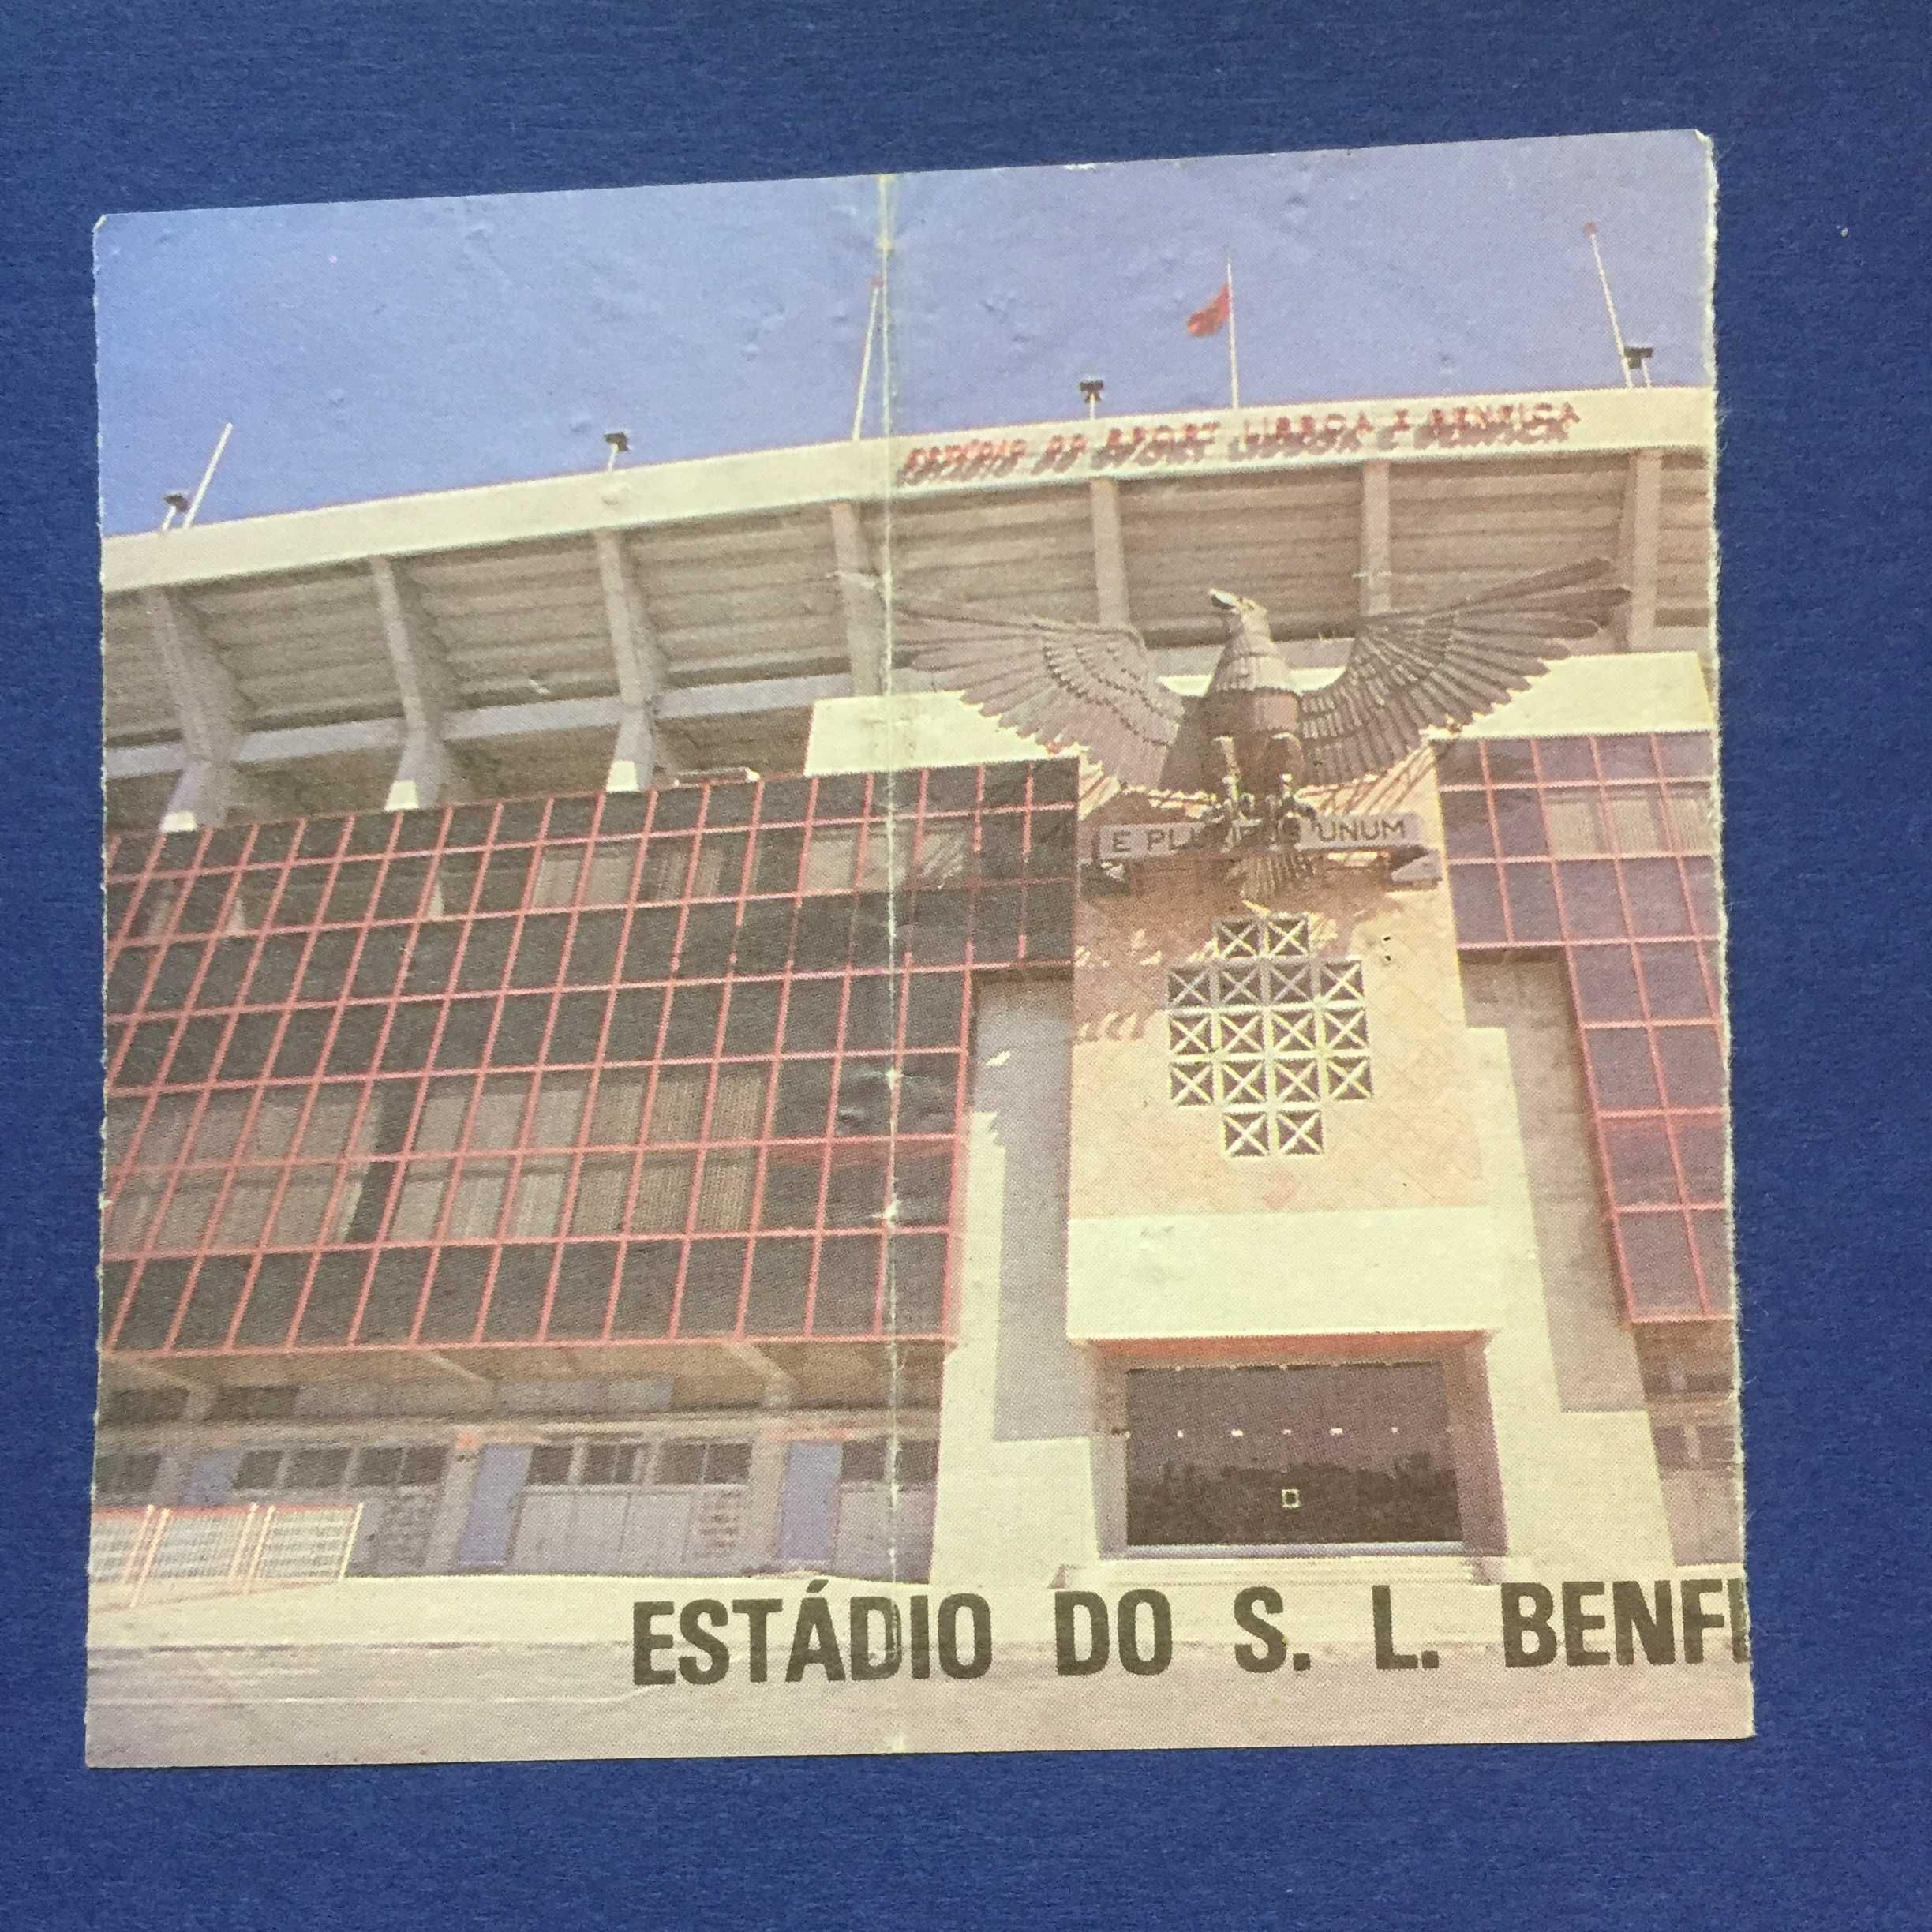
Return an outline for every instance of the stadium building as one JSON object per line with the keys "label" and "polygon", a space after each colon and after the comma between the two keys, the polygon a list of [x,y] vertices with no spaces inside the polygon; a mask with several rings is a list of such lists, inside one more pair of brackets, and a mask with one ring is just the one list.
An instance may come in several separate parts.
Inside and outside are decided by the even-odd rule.
{"label": "stadium building", "polygon": [[[1740,1556],[1713,729],[1709,392],[1645,388],[1125,418],[761,452],[206,524],[107,541],[107,1094],[98,1519],[117,1565],[164,1511],[217,1526],[270,1507],[357,1505],[352,1573],[803,1571],[1013,1586],[1248,1574],[1653,1576]],[[1132,622],[1177,690],[1199,690],[1219,647],[1210,586],[1258,598],[1319,683],[1361,617],[1595,556],[1615,559],[1630,597],[1613,627],[1502,708],[1332,803],[1342,814],[1416,815],[1443,863],[1404,882],[1374,850],[1332,856],[1259,900],[1196,852],[1097,863],[1099,833],[1137,814],[1058,757],[895,665],[870,575],[914,593],[1057,619]]]}

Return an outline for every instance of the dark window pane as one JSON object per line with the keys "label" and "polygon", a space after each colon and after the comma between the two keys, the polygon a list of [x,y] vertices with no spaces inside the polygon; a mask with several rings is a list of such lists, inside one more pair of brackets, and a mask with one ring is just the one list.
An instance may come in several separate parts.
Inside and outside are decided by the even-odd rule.
{"label": "dark window pane", "polygon": [[451,814],[444,843],[446,848],[480,845],[489,844],[496,816],[496,807],[489,802],[459,806]]}
{"label": "dark window pane", "polygon": [[863,894],[855,900],[850,939],[850,963],[855,972],[878,972],[892,964],[904,949],[904,936],[896,930],[896,912],[892,900],[883,892]]}
{"label": "dark window pane", "polygon": [[801,972],[842,971],[848,957],[852,907],[848,897],[809,898],[799,905],[793,945],[793,968]]}
{"label": "dark window pane", "polygon": [[1039,880],[1073,878],[1076,867],[1079,822],[1074,812],[1035,812],[1030,822],[1026,870],[1030,878]]}
{"label": "dark window pane", "polygon": [[722,1002],[722,990],[716,985],[681,986],[674,992],[665,1033],[663,1052],[666,1058],[707,1058],[713,1052]]}
{"label": "dark window pane", "polygon": [[291,996],[307,941],[299,936],[279,935],[267,941],[262,947],[249,980],[246,1003],[255,1005],[280,1004]]}
{"label": "dark window pane", "polygon": [[495,835],[498,842],[534,839],[541,831],[545,807],[542,799],[522,799],[505,803],[500,809]]}
{"label": "dark window pane", "polygon": [[595,811],[596,799],[578,796],[552,800],[545,833],[551,839],[586,836],[592,828]]}
{"label": "dark window pane", "polygon": [[934,972],[912,974],[908,984],[907,1046],[951,1046],[957,1043],[961,1035],[962,1012],[965,981],[963,975]]}
{"label": "dark window pane", "polygon": [[619,948],[623,936],[623,914],[614,912],[587,912],[578,916],[570,950],[567,980],[577,984],[608,983],[615,979]]}
{"label": "dark window pane", "polygon": [[803,1328],[813,1245],[809,1237],[763,1238],[757,1242],[754,1256],[745,1324],[750,1335],[788,1335],[799,1333]]}
{"label": "dark window pane", "polygon": [[151,1085],[156,1083],[177,1027],[173,1020],[146,1022],[134,1029],[115,1077],[115,1084],[125,1087]]}
{"label": "dark window pane", "polygon": [[691,1245],[678,1324],[680,1335],[728,1334],[736,1327],[747,1243],[740,1240],[695,1241]]}
{"label": "dark window pane", "polygon": [[1638,949],[1650,1014],[1655,1019],[1702,1019],[1711,1012],[1698,949],[1688,943],[1678,945],[1647,945]]}
{"label": "dark window pane", "polygon": [[130,1013],[138,1003],[141,990],[155,955],[152,948],[126,948],[117,957],[107,980],[104,1008],[110,1015]]}
{"label": "dark window pane", "polygon": [[1657,739],[1657,748],[1663,772],[1672,776],[1694,777],[1708,776],[1713,769],[1713,740],[1706,732],[1664,734]]}
{"label": "dark window pane", "polygon": [[1702,1264],[1705,1294],[1713,1311],[1727,1315],[1734,1310],[1734,1290],[1729,1215],[1722,1211],[1694,1213],[1692,1219],[1698,1258]]}
{"label": "dark window pane", "polygon": [[1672,1121],[1687,1199],[1694,1203],[1722,1204],[1725,1198],[1725,1130],[1721,1116],[1676,1117]]}
{"label": "dark window pane", "polygon": [[833,1065],[826,1061],[804,1060],[781,1063],[771,1132],[775,1139],[821,1138],[825,1135],[833,1086]]}
{"label": "dark window pane", "polygon": [[1487,741],[1485,746],[1488,778],[1492,784],[1526,784],[1533,780],[1535,774],[1531,746],[1526,740],[1496,739]]}
{"label": "dark window pane", "polygon": [[783,971],[789,961],[794,908],[790,900],[747,902],[736,936],[734,959],[737,972],[745,975],[774,974]]}
{"label": "dark window pane", "polygon": [[1656,1046],[1663,1067],[1667,1100],[1672,1106],[1702,1106],[1721,1105],[1724,1099],[1724,1073],[1718,1033],[1713,1027],[1661,1027],[1656,1031]]}
{"label": "dark window pane", "polygon": [[242,1295],[250,1263],[243,1256],[213,1256],[202,1261],[174,1342],[177,1348],[213,1348],[223,1344]]}
{"label": "dark window pane", "polygon": [[559,1001],[544,1056],[551,1063],[587,1062],[597,1058],[608,994],[601,990],[564,994]]}
{"label": "dark window pane", "polygon": [[332,1021],[332,1015],[325,1010],[303,1010],[291,1015],[275,1058],[272,1076],[279,1079],[305,1077],[316,1071]]}
{"label": "dark window pane", "polygon": [[551,1340],[595,1339],[603,1333],[618,1250],[615,1243],[576,1243],[564,1247],[546,1335]]}
{"label": "dark window pane", "polygon": [[320,818],[309,820],[302,828],[298,849],[298,856],[306,859],[334,858],[339,848],[346,821],[339,818]]}
{"label": "dark window pane", "polygon": [[286,821],[256,825],[249,856],[256,862],[285,858],[293,848],[295,826]]}
{"label": "dark window pane", "polygon": [[680,915],[675,908],[641,908],[634,912],[624,955],[622,977],[631,981],[661,979],[668,976],[675,950]]}
{"label": "dark window pane", "polygon": [[1599,762],[1605,779],[1653,779],[1657,774],[1647,736],[1608,736],[1597,738],[1596,745]]}
{"label": "dark window pane", "polygon": [[1061,960],[1071,959],[1074,893],[1070,886],[1030,886],[1025,900],[1025,949],[1029,960]]}
{"label": "dark window pane", "polygon": [[754,845],[750,891],[754,893],[791,893],[796,889],[803,843],[803,829],[762,830]]}
{"label": "dark window pane", "polygon": [[707,827],[745,826],[751,822],[757,788],[747,783],[718,783],[706,788],[704,819]]}
{"label": "dark window pane", "polygon": [[1661,1118],[1605,1122],[1604,1137],[1615,1197],[1619,1206],[1673,1204],[1679,1199],[1679,1190],[1668,1139]]}
{"label": "dark window pane", "polygon": [[886,1443],[883,1438],[847,1440],[841,1445],[840,1480],[842,1484],[862,1484],[882,1482],[886,1477]]}
{"label": "dark window pane", "polygon": [[1533,747],[1537,767],[1544,781],[1589,781],[1596,777],[1597,771],[1589,739],[1582,737],[1544,739],[1536,742]]}
{"label": "dark window pane", "polygon": [[445,1249],[437,1262],[422,1320],[421,1338],[425,1342],[469,1340],[474,1327],[491,1254],[487,1249]]}
{"label": "dark window pane", "polygon": [[822,777],[818,781],[814,810],[818,818],[854,818],[863,814],[866,808],[867,781],[864,774],[844,774]]}
{"label": "dark window pane", "polygon": [[517,910],[522,904],[533,855],[530,848],[499,849],[490,854],[485,866],[477,908],[484,912]]}
{"label": "dark window pane", "polygon": [[329,870],[326,866],[298,866],[289,872],[275,906],[275,924],[284,927],[314,924],[320,914],[323,897],[329,880]]}
{"label": "dark window pane", "polygon": [[1502,943],[1507,939],[1497,871],[1492,867],[1456,866],[1449,871],[1458,944],[1466,946]]}
{"label": "dark window pane", "polygon": [[1463,739],[1437,746],[1436,754],[1438,784],[1443,786],[1475,786],[1484,782],[1479,742]]}
{"label": "dark window pane", "polygon": [[428,1487],[442,1481],[447,1462],[447,1453],[441,1447],[422,1446],[409,1448],[404,1451],[399,1481],[404,1487]]}
{"label": "dark window pane", "polygon": [[515,987],[529,989],[555,986],[560,979],[563,957],[569,922],[564,915],[532,916],[525,921],[516,948],[510,983]]}
{"label": "dark window pane", "polygon": [[387,1488],[395,1485],[402,1470],[402,1450],[399,1447],[381,1447],[362,1449],[354,1458],[353,1485],[360,1488]]}
{"label": "dark window pane", "polygon": [[974,960],[980,964],[1009,962],[1017,956],[1021,901],[1018,893],[1009,890],[979,892],[973,898],[972,942]]}
{"label": "dark window pane", "polygon": [[817,1286],[812,1320],[815,1333],[863,1333],[875,1328],[878,1275],[882,1242],[874,1235],[847,1235],[821,1241]]}
{"label": "dark window pane", "polygon": [[1636,1020],[1642,1017],[1638,980],[1630,948],[1621,945],[1595,945],[1574,947],[1569,955],[1576,998],[1581,1017],[1586,1020]]}
{"label": "dark window pane", "polygon": [[223,1015],[193,1018],[182,1028],[167,1067],[167,1080],[175,1084],[200,1083],[208,1076],[228,1021]]}
{"label": "dark window pane", "polygon": [[409,936],[406,929],[399,927],[374,927],[365,933],[350,990],[352,996],[358,998],[385,998],[394,990],[408,944]]}
{"label": "dark window pane", "polygon": [[1561,936],[1556,901],[1550,869],[1546,864],[1515,864],[1503,868],[1512,939],[1518,943],[1548,942]]}
{"label": "dark window pane", "polygon": [[705,797],[702,786],[674,786],[665,787],[657,793],[653,826],[687,829],[696,826]]}
{"label": "dark window pane", "polygon": [[439,1004],[431,1002],[401,1004],[392,1009],[388,1032],[383,1047],[380,1065],[384,1071],[416,1070],[427,1065],[431,1046],[442,1010]]}
{"label": "dark window pane", "polygon": [[297,1337],[298,1345],[327,1345],[346,1342],[359,1304],[368,1257],[365,1254],[324,1254],[317,1263]]}
{"label": "dark window pane", "polygon": [[945,1226],[950,1219],[953,1156],[949,1148],[913,1149],[902,1145],[897,1151],[893,1179],[897,1225],[908,1226]]}
{"label": "dark window pane", "polygon": [[899,1101],[899,1130],[904,1134],[951,1133],[955,1124],[960,1058],[957,1054],[907,1054],[902,1063]]}
{"label": "dark window pane", "polygon": [[1617,1226],[1632,1302],[1637,1312],[1650,1314],[1695,1312],[1701,1305],[1684,1217],[1676,1211],[1619,1214]]}
{"label": "dark window pane", "polygon": [[784,1034],[784,1050],[788,1054],[830,1051],[837,1043],[843,989],[842,983],[836,979],[793,980],[789,989]]}
{"label": "dark window pane", "polygon": [[1659,1102],[1647,1033],[1640,1028],[1593,1028],[1586,1030],[1585,1040],[1600,1107],[1613,1110],[1654,1107]]}
{"label": "dark window pane", "polygon": [[968,923],[970,915],[970,896],[961,890],[922,891],[912,899],[908,910],[900,901],[906,916],[907,945],[912,964],[923,966],[941,966],[960,964],[964,958]]}
{"label": "dark window pane", "polygon": [[899,1335],[938,1334],[942,1331],[946,1237],[943,1234],[895,1235],[889,1244],[886,1317],[889,1326]]}
{"label": "dark window pane", "polygon": [[827,1226],[867,1227],[879,1226],[883,1219],[886,1206],[888,1171],[887,1150],[882,1149],[842,1152],[832,1160],[827,1178],[825,1219]]}
{"label": "dark window pane", "polygon": [[876,974],[855,977],[849,982],[844,1033],[844,1048],[847,1053],[891,1050],[897,1031],[897,980],[893,975]]}
{"label": "dark window pane", "polygon": [[773,1151],[767,1155],[759,1222],[761,1229],[810,1230],[818,1224],[822,1155],[818,1147],[797,1151]]}
{"label": "dark window pane", "polygon": [[492,1065],[525,1065],[534,1064],[537,1058],[548,1023],[550,1000],[547,994],[505,998],[490,1049],[489,1059]]}
{"label": "dark window pane", "polygon": [[386,1009],[373,1006],[350,1006],[343,1011],[329,1051],[326,1070],[332,1075],[365,1072],[373,1062]]}
{"label": "dark window pane", "polygon": [[221,1061],[219,1077],[225,1080],[253,1080],[262,1075],[281,1021],[279,1014],[244,1013],[236,1020]]}
{"label": "dark window pane", "polygon": [[1609,938],[1625,936],[1624,917],[1614,863],[1610,861],[1563,861],[1557,866],[1559,888],[1569,934],[1573,938]]}
{"label": "dark window pane", "polygon": [[170,945],[163,956],[162,961],[144,1002],[150,1011],[167,1011],[185,1006],[206,948],[203,942]]}
{"label": "dark window pane", "polygon": [[776,1042],[781,987],[777,981],[739,982],[732,987],[724,1036],[723,1051],[733,1054],[753,1054],[769,1052]]}
{"label": "dark window pane", "polygon": [[378,1256],[356,1339],[364,1344],[406,1342],[410,1336],[432,1256],[427,1249],[391,1249]]}
{"label": "dark window pane", "polygon": [[1627,860],[1624,867],[1624,880],[1634,929],[1638,936],[1687,934],[1691,928],[1676,862],[1665,858]]}
{"label": "dark window pane", "polygon": [[289,1451],[281,1486],[284,1490],[335,1488],[345,1484],[348,1471],[350,1452],[346,1447],[297,1448]]}
{"label": "dark window pane", "polygon": [[306,1254],[275,1254],[266,1255],[260,1262],[234,1337],[237,1344],[244,1346],[279,1346],[284,1342],[308,1270],[309,1258]]}
{"label": "dark window pane", "polygon": [[352,931],[328,931],[319,935],[312,947],[297,996],[301,1002],[313,1002],[333,1001],[341,998],[355,953],[358,934]]}
{"label": "dark window pane", "polygon": [[411,945],[402,989],[406,994],[439,994],[447,989],[462,929],[451,921],[425,924],[417,930]]}
{"label": "dark window pane", "polygon": [[470,1068],[481,1065],[496,1004],[489,999],[458,999],[450,1003],[436,1051],[436,1065],[446,1068]]}
{"label": "dark window pane", "polygon": [[167,1339],[187,1283],[192,1263],[185,1260],[150,1260],[142,1270],[114,1344],[121,1350],[149,1350],[160,1348]]}
{"label": "dark window pane", "polygon": [[882,1057],[841,1061],[833,1132],[842,1136],[880,1135],[887,1132],[890,1116],[891,1092],[889,1077],[891,1061]]}
{"label": "dark window pane", "polygon": [[687,913],[677,963],[677,975],[686,979],[721,976],[730,971],[736,925],[736,908],[730,904],[717,903],[693,906]]}
{"label": "dark window pane", "polygon": [[492,991],[501,987],[515,930],[513,920],[500,919],[477,920],[469,927],[456,983],[459,990],[473,992]]}
{"label": "dark window pane", "polygon": [[373,901],[378,880],[379,867],[373,860],[346,863],[339,869],[328,898],[325,918],[329,923],[355,923],[366,916]]}
{"label": "dark window pane", "polygon": [[668,1334],[683,1244],[667,1241],[632,1244],[624,1259],[612,1327],[613,1335],[623,1336],[661,1336]]}
{"label": "dark window pane", "polygon": [[378,811],[368,811],[357,814],[350,821],[350,833],[346,849],[352,855],[380,854],[388,849],[391,829],[388,814]]}
{"label": "dark window pane", "polygon": [[603,1058],[612,1061],[646,1060],[655,1057],[663,1000],[662,990],[654,986],[622,989],[614,998],[605,1037]]}
{"label": "dark window pane", "polygon": [[537,1333],[556,1249],[547,1244],[536,1246],[511,1245],[502,1248],[485,1323],[484,1337],[486,1340],[530,1339]]}

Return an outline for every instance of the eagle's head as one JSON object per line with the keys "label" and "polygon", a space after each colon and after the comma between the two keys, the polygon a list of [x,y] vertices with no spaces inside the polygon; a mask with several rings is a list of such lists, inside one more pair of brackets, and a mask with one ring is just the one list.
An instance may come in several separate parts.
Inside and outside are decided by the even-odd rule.
{"label": "eagle's head", "polygon": [[1268,615],[1265,608],[1252,600],[1216,589],[1208,592],[1209,602],[1221,613],[1230,636],[1238,634],[1244,627],[1252,625],[1258,627],[1264,636],[1267,633]]}

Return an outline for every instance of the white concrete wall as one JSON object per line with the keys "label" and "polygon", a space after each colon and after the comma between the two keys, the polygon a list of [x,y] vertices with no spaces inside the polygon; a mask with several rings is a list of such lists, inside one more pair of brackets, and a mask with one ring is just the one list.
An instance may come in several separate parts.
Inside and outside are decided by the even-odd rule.
{"label": "white concrete wall", "polygon": [[1091,1561],[1097,1553],[1094,1458],[1102,1417],[1099,1369],[1091,1354],[1068,1339],[1066,1306],[1066,1174],[1071,1039],[1070,998],[1064,982],[985,985],[978,995],[957,1282],[957,1342],[947,1360],[942,1396],[938,1496],[931,1574],[935,1587],[1050,1586],[1062,1565]]}

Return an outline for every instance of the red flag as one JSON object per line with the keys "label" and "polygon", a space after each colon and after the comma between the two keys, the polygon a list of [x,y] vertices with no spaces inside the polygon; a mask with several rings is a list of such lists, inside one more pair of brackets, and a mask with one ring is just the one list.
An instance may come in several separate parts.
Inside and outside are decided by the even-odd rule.
{"label": "red flag", "polygon": [[1215,297],[1207,305],[1191,315],[1185,324],[1188,333],[1197,338],[1205,338],[1218,333],[1229,321],[1231,313],[1231,284],[1225,279]]}

